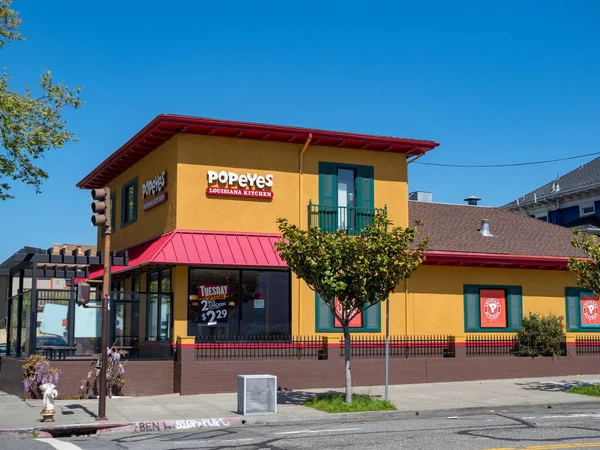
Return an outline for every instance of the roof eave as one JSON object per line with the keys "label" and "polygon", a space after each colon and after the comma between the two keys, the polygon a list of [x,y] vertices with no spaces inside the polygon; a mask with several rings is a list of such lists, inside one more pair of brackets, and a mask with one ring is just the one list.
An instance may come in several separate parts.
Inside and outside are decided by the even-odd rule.
{"label": "roof eave", "polygon": [[[163,114],[157,116],[84,178],[75,186],[86,189],[100,187],[105,184],[177,134],[184,133],[246,139],[254,139],[287,143],[304,143],[308,135],[312,134],[312,144],[342,148],[402,153],[411,156],[423,154],[438,146],[437,142],[422,140],[369,135],[294,127],[220,120],[205,118]],[[128,162],[123,159],[129,156]]]}
{"label": "roof eave", "polygon": [[425,265],[445,265],[479,267],[490,267],[532,269],[567,270],[567,266],[571,257],[561,256],[545,256],[506,254],[476,253],[440,251],[427,251]]}

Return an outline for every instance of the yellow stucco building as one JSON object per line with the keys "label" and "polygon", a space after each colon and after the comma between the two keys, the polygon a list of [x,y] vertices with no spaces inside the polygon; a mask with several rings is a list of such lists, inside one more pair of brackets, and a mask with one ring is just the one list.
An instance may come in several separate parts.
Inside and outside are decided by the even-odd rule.
{"label": "yellow stucco building", "polygon": [[[390,297],[390,334],[395,335],[452,335],[460,345],[472,333],[514,332],[529,311],[567,316],[570,332],[593,330],[595,325],[581,322],[585,294],[575,289],[575,278],[565,270],[569,256],[581,256],[570,244],[570,231],[494,208],[408,202],[407,162],[438,146],[436,142],[169,115],[160,115],[77,184],[84,189],[110,186],[112,194],[113,226],[112,249],[129,256],[129,265],[113,268],[113,291],[121,292],[113,321],[112,338],[130,336],[147,345],[173,345],[176,340],[209,335],[327,335],[337,339],[341,331],[324,304],[290,272],[273,247],[278,237],[276,219],[282,216],[304,228],[314,224],[331,230],[342,228],[350,233],[360,230],[378,208],[386,207],[392,221],[405,227],[413,219],[423,220],[422,233],[431,240],[426,263]],[[354,334],[382,334],[382,306],[372,307],[352,323]],[[484,218],[492,231],[486,235],[480,228]],[[100,232],[97,245],[102,249],[103,237]]]}

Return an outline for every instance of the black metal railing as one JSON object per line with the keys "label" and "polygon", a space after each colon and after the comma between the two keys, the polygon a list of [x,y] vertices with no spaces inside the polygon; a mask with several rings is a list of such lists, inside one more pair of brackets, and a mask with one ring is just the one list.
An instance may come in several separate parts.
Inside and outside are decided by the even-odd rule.
{"label": "black metal railing", "polygon": [[195,341],[196,359],[279,359],[283,358],[294,359],[328,359],[328,338],[323,336],[311,336],[307,337],[283,335],[233,335],[231,336],[198,336]]}
{"label": "black metal railing", "polygon": [[326,206],[314,204],[310,202],[308,207],[309,211],[309,228],[313,227],[317,227],[324,231],[335,233],[339,230],[344,230],[351,235],[357,235],[367,226],[371,224],[378,209],[336,206]]}
{"label": "black metal railing", "polygon": [[600,354],[600,336],[580,335],[576,335],[575,342],[576,355],[596,355]]}
{"label": "black metal railing", "polygon": [[[390,336],[389,341],[389,356],[395,358],[402,357],[406,358],[417,357],[455,357],[455,337],[444,335],[430,335],[428,336]],[[356,358],[385,357],[385,337],[379,336],[368,336],[364,337],[351,337],[351,357]],[[339,343],[340,355],[345,358],[345,340],[342,338]]]}
{"label": "black metal railing", "polygon": [[[533,349],[537,353],[544,350],[535,349],[536,344],[526,345],[520,345],[516,335],[501,336],[477,335],[468,335],[465,340],[466,352],[466,356],[533,356],[528,352]],[[565,339],[561,344],[558,356],[563,356],[567,354],[567,345]],[[543,355],[547,357],[552,355]]]}
{"label": "black metal railing", "polygon": [[496,335],[467,335],[465,342],[467,356],[508,356],[517,354],[517,339],[515,335]]}

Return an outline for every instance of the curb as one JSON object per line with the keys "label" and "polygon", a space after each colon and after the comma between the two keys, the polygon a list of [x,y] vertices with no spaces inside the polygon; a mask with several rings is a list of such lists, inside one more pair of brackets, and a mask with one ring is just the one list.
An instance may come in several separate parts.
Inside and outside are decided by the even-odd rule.
{"label": "curb", "polygon": [[202,419],[190,419],[151,421],[120,423],[98,423],[78,424],[39,426],[26,428],[8,429],[0,429],[0,438],[12,437],[15,438],[27,438],[37,433],[39,437],[46,437],[50,438],[77,434],[81,435],[85,434],[104,435],[123,432],[146,433],[154,433],[174,431],[183,431],[191,429],[206,428],[222,428],[241,425],[244,421],[240,418],[204,418]]}

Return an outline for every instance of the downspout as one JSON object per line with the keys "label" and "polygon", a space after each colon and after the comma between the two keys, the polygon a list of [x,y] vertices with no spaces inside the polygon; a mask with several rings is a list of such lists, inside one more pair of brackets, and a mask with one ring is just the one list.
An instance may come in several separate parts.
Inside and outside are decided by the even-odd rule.
{"label": "downspout", "polygon": [[[298,182],[299,194],[298,196],[299,200],[299,227],[302,228],[303,220],[303,183],[304,161],[304,155],[313,137],[312,133],[309,133],[307,138],[299,154],[299,184]],[[302,280],[298,279],[298,295],[297,299],[298,303],[298,334],[302,333],[301,332],[301,289],[301,281]]]}

